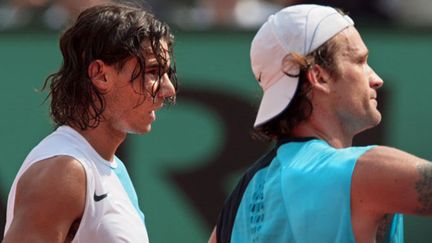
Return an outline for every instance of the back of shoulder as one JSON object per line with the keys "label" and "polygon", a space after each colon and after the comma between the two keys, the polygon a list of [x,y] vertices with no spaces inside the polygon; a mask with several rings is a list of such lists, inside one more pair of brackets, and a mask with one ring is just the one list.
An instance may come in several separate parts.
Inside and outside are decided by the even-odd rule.
{"label": "back of shoulder", "polygon": [[331,146],[326,142],[322,140],[315,139],[310,141],[299,143],[293,143],[285,144],[280,147],[278,151],[278,158],[286,163],[291,163],[291,165],[308,166],[314,166],[312,165],[321,166],[327,163],[335,165],[335,162],[356,162],[359,157],[363,155],[367,151],[374,147],[373,146],[361,147],[353,147],[338,149]]}
{"label": "back of shoulder", "polygon": [[74,153],[73,151],[77,150],[77,143],[72,139],[74,138],[69,137],[62,133],[57,131],[55,131],[49,135],[39,142],[39,144],[34,147],[29,154],[26,159],[26,161],[39,161],[57,155],[70,155],[70,153]]}

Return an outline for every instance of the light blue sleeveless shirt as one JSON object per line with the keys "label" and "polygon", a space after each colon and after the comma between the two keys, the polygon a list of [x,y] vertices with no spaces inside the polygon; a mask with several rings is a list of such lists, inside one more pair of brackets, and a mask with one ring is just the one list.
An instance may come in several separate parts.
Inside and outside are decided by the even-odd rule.
{"label": "light blue sleeveless shirt", "polygon": [[[281,145],[277,150],[276,155],[268,166],[258,170],[249,183],[241,200],[235,219],[230,242],[237,243],[259,243],[295,242],[306,243],[346,243],[355,242],[351,221],[350,200],[351,178],[357,159],[364,153],[372,147],[352,147],[341,149],[336,149],[328,145],[325,141],[315,139],[304,142],[291,142]],[[398,243],[403,243],[403,215],[395,214],[389,236],[385,242]]]}
{"label": "light blue sleeveless shirt", "polygon": [[143,213],[140,208],[138,202],[138,197],[132,182],[126,168],[123,162],[117,157],[115,157],[115,159],[117,163],[117,168],[113,168],[113,170],[119,179],[132,204],[135,208],[140,216],[143,222],[145,222],[145,218]]}

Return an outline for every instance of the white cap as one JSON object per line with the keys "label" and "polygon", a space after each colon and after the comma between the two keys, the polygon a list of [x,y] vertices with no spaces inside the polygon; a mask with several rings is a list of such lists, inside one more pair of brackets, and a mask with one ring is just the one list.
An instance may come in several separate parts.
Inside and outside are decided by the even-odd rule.
{"label": "white cap", "polygon": [[333,8],[324,6],[309,4],[303,4],[287,7],[269,17],[259,30],[253,39],[250,52],[252,69],[255,76],[264,92],[254,126],[256,127],[270,120],[282,112],[288,105],[296,92],[298,83],[298,78],[289,77],[284,72],[284,70],[291,74],[299,74],[299,65],[292,65],[291,67],[283,69],[282,62],[287,55],[294,52],[304,56],[312,52],[334,36],[346,28],[355,25],[350,17],[342,15]]}

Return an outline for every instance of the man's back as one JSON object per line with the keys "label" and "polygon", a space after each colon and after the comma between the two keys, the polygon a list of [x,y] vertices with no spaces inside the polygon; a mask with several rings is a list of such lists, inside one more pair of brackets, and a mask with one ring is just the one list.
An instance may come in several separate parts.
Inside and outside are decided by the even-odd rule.
{"label": "man's back", "polygon": [[[263,157],[246,176],[251,180],[242,180],[235,192],[235,196],[239,196],[239,190],[244,192],[237,198],[231,197],[225,206],[218,225],[218,239],[225,239],[232,242],[355,242],[355,238],[352,225],[350,196],[351,186],[351,178],[358,158],[372,147],[353,147],[345,149],[336,149],[330,146],[324,141],[316,139],[301,139],[282,144],[272,155]],[[385,242],[402,242],[403,237],[402,226],[402,216],[398,215],[393,218],[392,227],[387,228]],[[234,221],[229,223],[229,217]]]}

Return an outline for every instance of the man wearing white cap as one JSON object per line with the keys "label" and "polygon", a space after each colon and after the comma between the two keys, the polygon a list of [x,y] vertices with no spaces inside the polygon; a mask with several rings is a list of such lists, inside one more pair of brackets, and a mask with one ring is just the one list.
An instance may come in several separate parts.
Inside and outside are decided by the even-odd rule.
{"label": "man wearing white cap", "polygon": [[377,108],[377,91],[384,83],[367,63],[368,50],[349,17],[330,7],[315,5],[295,5],[286,8],[269,17],[255,36],[251,48],[251,60],[253,72],[264,92],[254,126],[257,133],[269,139],[277,142],[274,148],[255,163],[246,173],[225,203],[210,242],[277,242],[323,243],[371,242],[403,242],[403,214],[427,215],[432,213],[432,165],[428,162],[399,150],[382,146],[352,147],[353,136],[378,124],[382,118]]}

